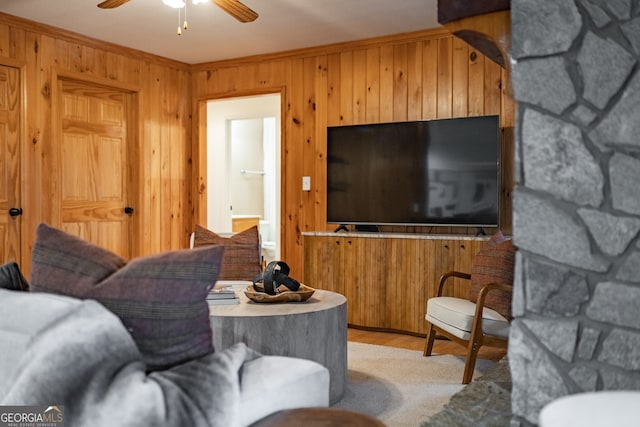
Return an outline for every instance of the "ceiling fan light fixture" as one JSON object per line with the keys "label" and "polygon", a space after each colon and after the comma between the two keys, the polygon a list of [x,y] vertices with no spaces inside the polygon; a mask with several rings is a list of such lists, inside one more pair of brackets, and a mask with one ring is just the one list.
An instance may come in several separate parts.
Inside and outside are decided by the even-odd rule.
{"label": "ceiling fan light fixture", "polygon": [[168,6],[174,8],[179,9],[184,7],[185,6],[185,2],[182,0],[162,0],[163,3]]}
{"label": "ceiling fan light fixture", "polygon": [[[257,13],[244,4],[239,0],[191,0],[194,5],[209,1],[215,4],[240,22],[246,23],[254,21],[258,17],[258,13]],[[163,3],[171,8],[178,9],[178,20],[180,23],[181,9],[185,8],[185,18],[183,27],[186,31],[188,27],[186,20],[187,8],[187,4],[188,0],[162,0]],[[129,0],[102,0],[97,6],[103,9],[113,9],[131,1]],[[179,36],[182,32],[179,22],[177,32]]]}

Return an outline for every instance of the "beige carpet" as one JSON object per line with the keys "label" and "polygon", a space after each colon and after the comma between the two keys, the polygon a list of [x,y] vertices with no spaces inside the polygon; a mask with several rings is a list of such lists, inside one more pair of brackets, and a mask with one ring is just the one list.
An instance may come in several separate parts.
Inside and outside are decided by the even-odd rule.
{"label": "beige carpet", "polygon": [[[443,408],[444,404],[448,402],[451,396],[462,389],[461,379],[464,367],[464,357],[448,355],[436,355],[426,358],[422,356],[422,352],[353,342],[348,342],[348,385],[344,397],[333,406],[367,414],[381,420],[389,427],[416,427]],[[496,362],[478,359],[474,378],[481,375]]]}

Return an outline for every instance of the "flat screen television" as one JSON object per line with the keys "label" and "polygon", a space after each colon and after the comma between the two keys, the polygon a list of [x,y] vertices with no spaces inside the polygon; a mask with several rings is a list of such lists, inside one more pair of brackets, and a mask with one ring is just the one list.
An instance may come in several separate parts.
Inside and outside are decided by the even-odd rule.
{"label": "flat screen television", "polygon": [[449,119],[328,127],[327,132],[327,221],[333,224],[375,226],[387,225],[497,227],[499,223],[500,137],[498,115]]}

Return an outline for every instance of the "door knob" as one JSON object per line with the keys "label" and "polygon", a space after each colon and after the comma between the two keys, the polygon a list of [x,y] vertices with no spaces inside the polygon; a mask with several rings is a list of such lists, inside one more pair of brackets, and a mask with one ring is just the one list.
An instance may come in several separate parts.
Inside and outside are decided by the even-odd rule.
{"label": "door knob", "polygon": [[124,213],[128,215],[132,215],[134,211],[135,210],[131,207],[128,207],[128,206],[124,208]]}
{"label": "door knob", "polygon": [[23,208],[10,208],[9,211],[9,215],[12,217],[14,217],[22,215],[23,210],[21,209]]}

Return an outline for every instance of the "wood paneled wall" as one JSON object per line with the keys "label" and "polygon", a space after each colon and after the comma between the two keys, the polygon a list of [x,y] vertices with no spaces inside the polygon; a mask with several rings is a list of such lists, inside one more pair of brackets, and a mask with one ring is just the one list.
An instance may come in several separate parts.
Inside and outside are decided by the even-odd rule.
{"label": "wood paneled wall", "polygon": [[[282,224],[282,258],[288,262],[295,277],[303,277],[303,261],[302,232],[332,230],[336,226],[326,224],[326,126],[499,114],[503,130],[503,144],[501,229],[507,234],[511,233],[511,207],[514,107],[507,90],[508,75],[504,70],[462,41],[443,30],[428,30],[416,33],[302,50],[286,54],[263,56],[193,66],[194,111],[201,111],[204,100],[269,92],[283,93]],[[194,182],[199,184],[194,189],[196,208],[195,221],[203,221],[206,217],[206,186],[206,169],[204,163],[196,162]],[[402,232],[473,234],[476,229],[440,227],[389,227],[383,231]],[[306,192],[301,189],[302,176],[311,176],[312,192]],[[195,116],[194,141],[203,134],[203,124]],[[197,157],[204,158],[204,153],[196,153]]]}
{"label": "wood paneled wall", "polygon": [[[303,277],[302,232],[334,229],[325,222],[326,126],[496,114],[500,114],[503,131],[503,155],[501,228],[507,233],[511,232],[511,191],[512,185],[514,105],[506,90],[509,78],[507,72],[444,30],[432,30],[361,41],[192,66],[164,59],[0,13],[0,64],[21,68],[24,105],[22,119],[22,223],[23,247],[21,265],[28,271],[36,226],[42,221],[57,225],[51,202],[56,186],[51,158],[55,141],[52,122],[52,88],[58,75],[133,92],[136,99],[138,161],[130,166],[139,169],[140,183],[134,256],[187,247],[189,234],[195,223],[205,224],[206,175],[205,158],[200,139],[203,134],[203,104],[209,99],[277,92],[283,94],[282,163],[282,258],[290,264],[294,277]],[[476,230],[440,228],[429,230],[418,228],[394,227],[383,231],[471,234]],[[301,191],[301,177],[311,176],[312,192]]]}
{"label": "wood paneled wall", "polygon": [[23,244],[20,265],[28,273],[36,228],[40,221],[59,227],[59,218],[53,206],[58,186],[52,177],[57,174],[54,156],[56,146],[54,126],[52,122],[52,94],[59,76],[106,86],[134,93],[136,101],[134,112],[137,119],[136,136],[138,158],[129,165],[133,168],[139,168],[140,188],[136,190],[137,198],[133,203],[136,219],[134,256],[165,250],[188,247],[188,235],[192,228],[191,187],[191,127],[190,108],[191,76],[188,65],[167,60],[117,46],[99,42],[71,33],[0,14],[0,64],[21,68],[24,106],[22,116],[22,204],[23,212],[21,228]]}

